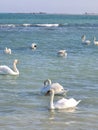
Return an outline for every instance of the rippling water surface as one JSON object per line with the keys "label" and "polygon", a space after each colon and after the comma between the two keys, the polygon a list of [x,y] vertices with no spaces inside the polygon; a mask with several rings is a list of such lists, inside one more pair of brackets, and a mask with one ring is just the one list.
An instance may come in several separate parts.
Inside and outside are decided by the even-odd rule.
{"label": "rippling water surface", "polygon": [[[98,16],[76,15],[66,15],[32,14],[0,14],[0,64],[4,64],[12,67],[13,59],[18,59],[20,64],[16,65],[20,72],[19,76],[0,75],[0,130],[18,130],[22,129],[27,130],[27,129],[32,130],[44,130],[48,129],[55,130],[85,130],[89,128],[89,130],[97,130],[98,128],[98,90],[98,59],[97,61],[98,53],[98,46],[93,45],[93,38],[95,35],[98,40]],[[40,94],[40,91],[43,86],[43,81],[49,78],[54,82],[58,82],[64,86],[64,88],[69,90],[65,97],[69,98],[72,97],[78,100],[82,100],[78,106],[77,110],[56,110],[50,111],[48,108],[49,100],[50,100],[48,96],[44,96]],[[81,42],[81,37],[84,33],[88,39],[92,41],[90,45],[83,45]],[[66,57],[58,57],[57,53],[61,49],[65,49],[69,55]],[[8,47],[12,49],[12,54],[10,55],[4,54],[4,47]],[[32,42],[35,42],[37,45],[37,50],[31,50],[30,47]],[[63,97],[55,96],[55,101]]]}

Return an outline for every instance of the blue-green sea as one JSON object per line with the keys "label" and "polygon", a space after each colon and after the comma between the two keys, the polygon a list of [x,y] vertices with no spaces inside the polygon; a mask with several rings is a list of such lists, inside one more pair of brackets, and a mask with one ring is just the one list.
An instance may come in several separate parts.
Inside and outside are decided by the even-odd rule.
{"label": "blue-green sea", "polygon": [[[56,130],[98,130],[98,58],[98,46],[94,45],[93,40],[94,35],[98,40],[98,16],[94,15],[75,15],[53,14],[26,14],[18,13],[20,14],[8,13],[2,13],[0,16],[0,65],[6,65],[12,68],[13,60],[18,58],[19,62],[17,65],[17,67],[20,73],[19,76],[4,75],[0,75],[0,130]],[[73,97],[77,100],[81,100],[75,111],[59,110],[55,110],[51,111],[48,108],[50,97],[42,95],[40,91],[43,85],[45,79],[50,79],[54,82],[60,83],[64,88],[69,90],[64,97],[69,98]],[[92,42],[88,45],[83,45],[81,39],[81,35],[86,35],[86,38]],[[58,51],[64,49],[67,51],[67,57],[58,57],[57,54]],[[5,47],[11,48],[13,54],[9,55],[4,53]],[[36,50],[31,50],[30,47],[33,42],[37,44]],[[55,101],[61,98],[63,96],[55,96]]]}

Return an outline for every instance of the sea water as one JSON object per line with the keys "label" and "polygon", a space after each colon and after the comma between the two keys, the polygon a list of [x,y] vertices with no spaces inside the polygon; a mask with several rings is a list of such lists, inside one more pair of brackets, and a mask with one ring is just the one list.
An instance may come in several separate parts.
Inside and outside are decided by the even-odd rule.
{"label": "sea water", "polygon": [[[20,63],[16,65],[20,73],[19,76],[0,75],[0,130],[36,130],[66,130],[87,130],[85,129],[94,130],[98,130],[98,59],[98,46],[94,45],[93,40],[94,35],[98,40],[98,16],[92,15],[75,15],[53,14],[5,14],[1,13],[0,16],[0,65],[6,65],[12,68],[12,66],[14,59],[18,59]],[[68,90],[67,94],[63,97],[69,98],[73,97],[77,100],[81,100],[81,101],[75,110],[55,110],[51,111],[48,107],[50,98],[51,97],[42,95],[40,91],[44,84],[43,85],[45,79],[50,79],[54,82],[60,83],[64,88]],[[67,51],[67,57],[57,57],[57,51],[64,49]],[[86,38],[91,41],[91,45],[83,45],[81,39],[82,35],[86,35]],[[4,53],[5,46],[12,49],[12,54],[10,55]],[[31,50],[30,47],[33,42],[37,44],[36,50]],[[63,96],[55,96],[55,101],[60,99]]]}

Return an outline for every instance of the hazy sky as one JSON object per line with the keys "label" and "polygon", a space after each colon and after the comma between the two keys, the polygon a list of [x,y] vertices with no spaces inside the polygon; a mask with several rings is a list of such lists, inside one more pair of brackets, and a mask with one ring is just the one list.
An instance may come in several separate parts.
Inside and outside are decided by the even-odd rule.
{"label": "hazy sky", "polygon": [[38,12],[55,13],[62,13],[77,14],[86,13],[84,12],[93,13],[98,13],[98,0],[0,0],[0,12],[22,12],[26,13],[27,11],[27,13],[34,12]]}

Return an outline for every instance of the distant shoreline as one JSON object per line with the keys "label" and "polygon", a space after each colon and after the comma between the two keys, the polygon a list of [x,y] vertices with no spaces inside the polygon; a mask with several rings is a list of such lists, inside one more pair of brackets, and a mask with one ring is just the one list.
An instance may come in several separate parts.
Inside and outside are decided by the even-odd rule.
{"label": "distant shoreline", "polygon": [[44,15],[42,14],[46,15],[44,14],[48,15],[46,14],[53,15],[91,15],[94,16],[92,15],[96,16],[94,15],[98,16],[98,13],[88,13],[86,12],[82,14],[78,14],[64,13],[54,13],[40,12],[0,12],[0,14],[31,14],[38,15],[36,14]]}

